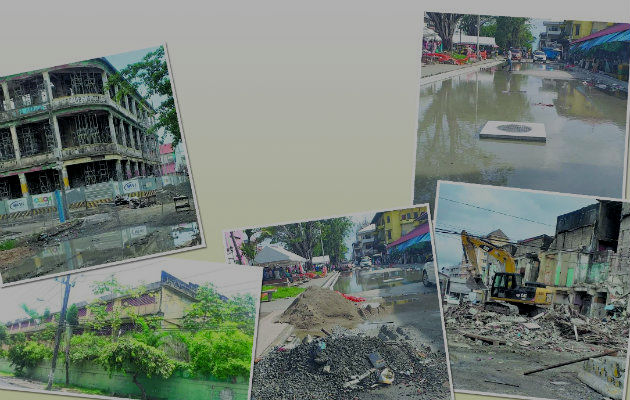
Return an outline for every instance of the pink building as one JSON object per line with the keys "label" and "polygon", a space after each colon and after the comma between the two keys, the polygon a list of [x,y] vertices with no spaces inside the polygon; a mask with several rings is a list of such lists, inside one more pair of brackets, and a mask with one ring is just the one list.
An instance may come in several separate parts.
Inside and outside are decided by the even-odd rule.
{"label": "pink building", "polygon": [[175,165],[176,167],[176,162],[174,150],[172,144],[164,144],[159,146],[161,164],[162,166],[162,174],[164,175],[175,174],[176,170]]}
{"label": "pink building", "polygon": [[244,265],[248,265],[248,259],[242,254],[241,247],[244,241],[245,235],[242,231],[234,231],[230,232],[225,232],[224,236],[227,259],[227,263],[231,263]]}

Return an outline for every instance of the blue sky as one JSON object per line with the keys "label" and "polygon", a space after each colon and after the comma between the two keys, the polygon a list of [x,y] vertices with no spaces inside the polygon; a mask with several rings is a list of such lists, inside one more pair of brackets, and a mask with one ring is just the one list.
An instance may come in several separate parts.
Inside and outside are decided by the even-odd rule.
{"label": "blue sky", "polygon": [[[540,192],[531,192],[505,188],[442,182],[440,185],[435,227],[460,232],[464,230],[473,234],[485,235],[500,228],[513,242],[542,234],[554,235],[557,216],[564,214],[595,203],[596,199]],[[448,266],[460,263],[462,258],[461,240],[459,235],[436,233],[435,238],[437,257],[439,266]],[[489,209],[493,211],[482,210],[473,206]]]}

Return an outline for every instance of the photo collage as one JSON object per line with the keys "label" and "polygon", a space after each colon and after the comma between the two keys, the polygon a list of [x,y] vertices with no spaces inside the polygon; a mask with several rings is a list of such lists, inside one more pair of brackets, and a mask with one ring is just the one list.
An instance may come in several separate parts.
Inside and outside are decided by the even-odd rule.
{"label": "photo collage", "polygon": [[[305,202],[300,218],[262,219],[218,227],[201,213],[212,206],[214,193],[202,185],[206,175],[193,153],[196,136],[220,134],[183,128],[193,108],[184,102],[189,86],[178,86],[172,63],[180,62],[169,43],[0,76],[0,398],[29,394],[86,398],[160,400],[446,400],[499,397],[525,399],[626,400],[630,341],[630,208],[628,179],[630,23],[426,11],[417,18],[417,126],[407,204],[312,215]],[[233,206],[254,209],[269,193],[247,191],[250,182],[237,182],[243,196]],[[283,184],[249,163],[251,181],[266,181],[270,191]],[[190,255],[211,245],[221,247],[224,259],[197,259]],[[243,157],[220,171],[228,176],[235,164],[248,164]],[[335,210],[335,196],[326,201]]]}

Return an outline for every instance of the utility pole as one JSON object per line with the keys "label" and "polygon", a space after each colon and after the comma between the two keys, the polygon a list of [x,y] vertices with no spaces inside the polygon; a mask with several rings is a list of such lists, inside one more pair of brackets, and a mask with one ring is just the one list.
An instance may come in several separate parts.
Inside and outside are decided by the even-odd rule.
{"label": "utility pole", "polygon": [[63,332],[65,323],[68,303],[69,296],[71,287],[74,284],[70,284],[70,275],[66,275],[65,280],[62,282],[65,286],[64,296],[63,300],[62,307],[59,317],[59,321],[56,333],[55,340],[55,344],[53,352],[51,367],[48,378],[48,382],[45,390],[51,390],[52,388],[57,360],[59,351],[61,336]]}
{"label": "utility pole", "polygon": [[476,53],[476,58],[478,62],[480,58],[479,40],[480,32],[480,15],[478,15],[477,22],[477,34]]}
{"label": "utility pole", "polygon": [[233,244],[238,261],[239,262],[237,263],[242,265],[242,260],[240,252],[236,243],[233,231],[231,231],[230,234]]}

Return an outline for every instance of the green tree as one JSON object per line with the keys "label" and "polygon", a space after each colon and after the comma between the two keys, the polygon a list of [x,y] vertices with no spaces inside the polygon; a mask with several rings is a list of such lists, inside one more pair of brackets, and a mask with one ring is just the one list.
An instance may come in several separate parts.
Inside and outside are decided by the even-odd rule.
{"label": "green tree", "polygon": [[69,370],[70,362],[70,351],[71,341],[73,333],[73,329],[78,326],[79,321],[78,316],[78,308],[76,304],[72,304],[66,311],[66,339],[65,337],[66,344],[64,354],[65,354],[64,361],[65,367],[66,385],[70,384]]}
{"label": "green tree", "polygon": [[255,318],[255,299],[250,295],[243,295],[235,296],[231,299],[222,297],[211,284],[207,284],[198,288],[196,296],[197,301],[190,305],[183,319],[184,327],[188,330],[194,331],[218,329],[222,329],[227,327],[239,329],[248,334],[253,335]]}
{"label": "green tree", "polygon": [[149,378],[156,376],[166,379],[171,376],[176,367],[176,363],[172,360],[162,351],[139,341],[133,338],[125,337],[115,342],[111,342],[104,346],[98,361],[109,373],[120,372],[131,375],[133,383],[139,388],[143,400],[147,399],[146,391],[142,384],[139,382],[138,377],[145,377]]}
{"label": "green tree", "polygon": [[[480,29],[494,20],[494,17],[489,15],[475,15],[467,14],[462,17],[459,23],[460,28],[466,35],[475,36],[477,35],[477,28],[479,22]],[[486,36],[481,34],[481,29],[480,30],[480,36]]]}
{"label": "green tree", "polygon": [[148,131],[154,132],[161,128],[173,137],[173,146],[177,145],[181,140],[181,134],[179,126],[168,68],[163,47],[161,46],[154,51],[149,53],[140,61],[129,65],[115,74],[109,75],[106,90],[114,86],[119,88],[115,100],[120,103],[125,95],[131,95],[142,88],[146,93],[146,98],[159,97],[161,102],[157,109],[157,116],[155,124]]}
{"label": "green tree", "polygon": [[495,39],[497,44],[501,49],[506,50],[513,47],[526,47],[531,48],[534,38],[531,30],[532,28],[529,22],[529,18],[513,17],[496,17],[496,28]]}
{"label": "green tree", "polygon": [[269,228],[269,234],[273,243],[280,243],[288,250],[308,260],[309,265],[314,254],[314,250],[320,241],[320,237],[322,230],[321,222],[317,221],[304,222],[273,227]]}
{"label": "green tree", "polygon": [[442,40],[443,49],[448,50],[452,50],[453,44],[453,35],[459,21],[463,16],[465,14],[446,13],[430,12],[426,12],[425,15],[430,22],[436,32]]}
{"label": "green tree", "polygon": [[50,348],[44,345],[34,341],[21,341],[11,346],[8,351],[8,359],[15,370],[17,375],[24,375],[24,369],[36,367],[42,360],[52,357],[52,352]]}
{"label": "green tree", "polygon": [[267,228],[256,228],[252,229],[246,229],[243,231],[246,236],[246,240],[242,243],[240,249],[243,255],[252,263],[255,258],[257,254],[257,249],[259,244],[271,236],[270,230]]}
{"label": "green tree", "polygon": [[5,325],[4,324],[0,324],[0,348],[2,344],[8,343],[9,338],[8,333],[8,331]]}
{"label": "green tree", "polygon": [[[332,264],[336,264],[342,260],[349,249],[344,242],[347,236],[351,231],[353,227],[352,221],[346,217],[342,217],[320,221],[322,240],[318,243],[315,244],[314,255],[318,256],[323,255],[329,255]],[[323,250],[325,254],[322,253],[321,244],[323,242],[324,249]]]}

